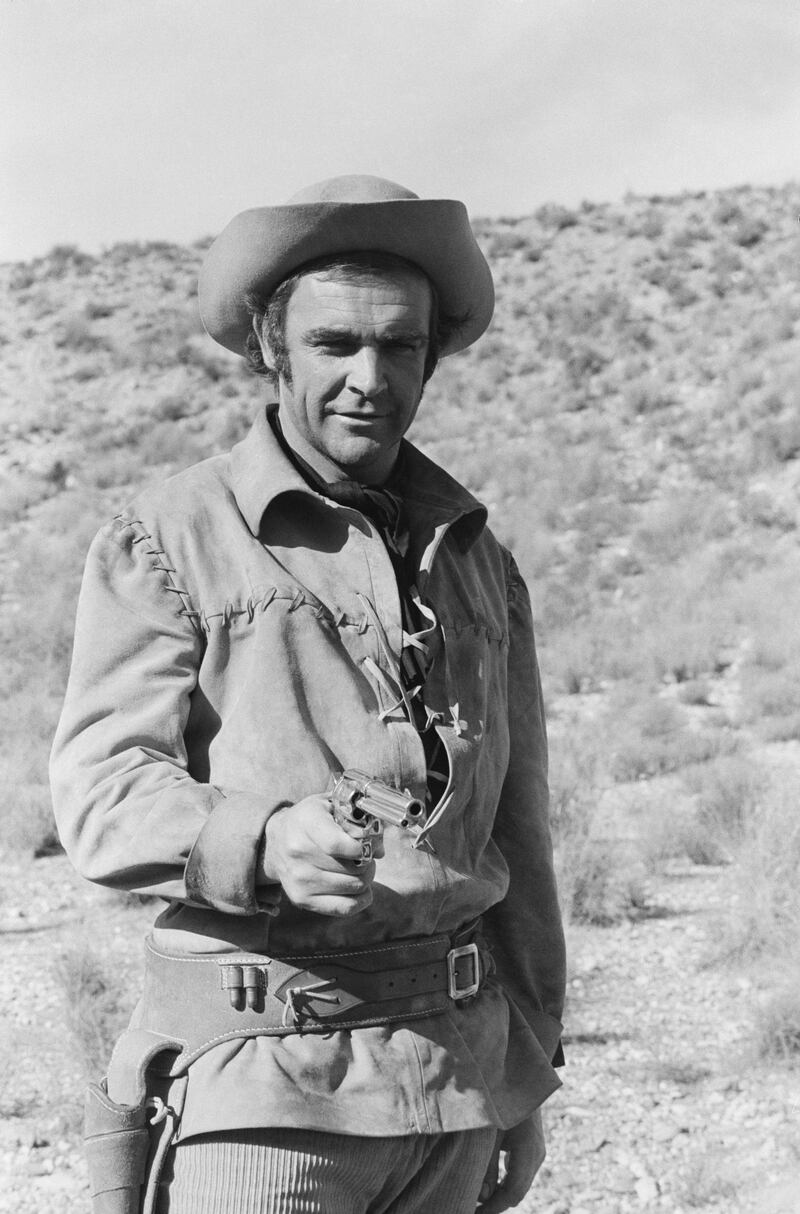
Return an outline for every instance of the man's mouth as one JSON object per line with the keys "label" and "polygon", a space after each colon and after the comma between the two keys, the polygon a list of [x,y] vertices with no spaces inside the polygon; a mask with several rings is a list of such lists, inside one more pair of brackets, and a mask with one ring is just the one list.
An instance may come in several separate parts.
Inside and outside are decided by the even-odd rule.
{"label": "man's mouth", "polygon": [[357,421],[375,421],[385,419],[388,415],[384,413],[374,412],[354,411],[352,412],[338,412],[335,416]]}

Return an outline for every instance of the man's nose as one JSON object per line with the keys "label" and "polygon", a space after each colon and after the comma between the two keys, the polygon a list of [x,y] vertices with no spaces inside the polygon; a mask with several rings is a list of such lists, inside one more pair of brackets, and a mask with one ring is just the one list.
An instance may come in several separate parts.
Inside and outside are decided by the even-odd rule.
{"label": "man's nose", "polygon": [[367,397],[375,396],[384,390],[387,385],[386,377],[381,352],[373,347],[366,346],[359,349],[352,357],[348,373],[347,386],[361,395]]}

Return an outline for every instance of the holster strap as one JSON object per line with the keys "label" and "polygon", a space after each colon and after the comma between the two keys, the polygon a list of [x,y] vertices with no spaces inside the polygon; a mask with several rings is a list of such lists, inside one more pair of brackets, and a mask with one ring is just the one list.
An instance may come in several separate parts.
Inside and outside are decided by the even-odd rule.
{"label": "holster strap", "polygon": [[173,1062],[170,1074],[180,1074],[202,1053],[223,1041],[256,1036],[282,1036],[299,1032],[324,1033],[440,1014],[463,1000],[475,996],[492,967],[489,951],[477,933],[471,930],[453,937],[445,934],[319,954],[276,957],[253,953],[189,955],[163,952],[147,939],[144,993],[136,1015],[137,1025],[183,1045],[181,1055]]}

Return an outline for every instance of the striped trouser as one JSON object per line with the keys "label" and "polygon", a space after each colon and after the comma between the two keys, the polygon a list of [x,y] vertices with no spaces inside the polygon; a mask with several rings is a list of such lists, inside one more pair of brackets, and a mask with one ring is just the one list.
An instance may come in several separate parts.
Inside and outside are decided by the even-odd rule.
{"label": "striped trouser", "polygon": [[481,1186],[496,1140],[497,1131],[489,1127],[454,1133],[383,1138],[365,1138],[299,1129],[246,1130],[196,1136],[176,1145],[168,1155],[160,1187],[156,1214],[473,1214]]}

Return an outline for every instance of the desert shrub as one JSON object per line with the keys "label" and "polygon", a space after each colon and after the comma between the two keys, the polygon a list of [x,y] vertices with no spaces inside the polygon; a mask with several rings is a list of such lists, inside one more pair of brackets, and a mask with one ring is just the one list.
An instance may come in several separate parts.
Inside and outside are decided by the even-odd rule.
{"label": "desert shrub", "polygon": [[607,835],[601,821],[600,804],[609,780],[606,762],[606,728],[602,720],[569,723],[554,736],[551,752],[551,817],[559,894],[564,915],[569,921],[605,925],[618,921],[634,907],[640,907],[644,902],[642,862],[629,844]]}
{"label": "desert shrub", "polygon": [[692,678],[680,684],[678,691],[678,698],[680,702],[687,705],[702,706],[708,706],[711,702],[711,697],[713,693],[710,681],[706,678]]}
{"label": "desert shrub", "polygon": [[757,728],[758,736],[766,742],[781,742],[793,740],[800,740],[800,712],[767,718],[759,722]]}
{"label": "desert shrub", "polygon": [[206,457],[210,453],[206,435],[196,436],[190,433],[178,423],[166,422],[157,423],[146,430],[139,442],[137,454],[142,463],[149,468],[154,466],[165,465],[179,469],[187,467]]}
{"label": "desert shrub", "polygon": [[41,501],[48,491],[39,477],[23,473],[13,480],[9,479],[0,484],[0,524],[6,525],[19,521],[36,502]]}
{"label": "desert shrub", "polygon": [[664,735],[636,737],[634,731],[628,738],[623,738],[615,754],[612,769],[615,779],[625,781],[652,777],[678,771],[688,765],[705,762],[718,756],[734,753],[738,747],[738,739],[731,733],[713,729],[697,729],[681,728]]}
{"label": "desert shrub", "polygon": [[664,287],[669,279],[671,271],[670,271],[666,253],[659,253],[658,259],[645,266],[642,271],[642,278],[651,285],[657,287]]}
{"label": "desert shrub", "polygon": [[700,297],[698,293],[692,285],[676,271],[672,270],[667,276],[666,280],[663,284],[670,296],[672,301],[677,307],[682,309],[697,303]]}
{"label": "desert shrub", "polygon": [[204,340],[184,342],[176,352],[176,361],[197,370],[201,371],[206,378],[215,384],[224,378],[229,369],[228,365],[212,351]]}
{"label": "desert shrub", "polygon": [[[8,569],[4,588],[10,600],[19,606],[19,610],[0,618],[0,647],[5,663],[5,690],[22,696],[13,705],[5,704],[11,714],[0,739],[0,751],[11,730],[18,727],[36,738],[40,736],[41,705],[47,702],[47,693],[60,694],[71,650],[74,608],[86,551],[91,537],[98,527],[98,504],[88,493],[63,494],[37,507],[37,527],[24,536],[24,559]],[[42,570],[47,570],[46,587],[42,582]]]}
{"label": "desert shrub", "polygon": [[693,726],[682,706],[672,699],[659,695],[646,698],[647,690],[639,687],[619,686],[612,692],[610,712],[615,723],[609,760],[611,775],[618,783],[650,778],[678,771],[692,764],[701,763],[718,756],[733,753],[739,746],[738,738],[730,731]]}
{"label": "desert shrub", "polygon": [[107,373],[104,364],[97,360],[80,363],[70,374],[69,378],[76,383],[86,383],[102,377]]}
{"label": "desert shrub", "polygon": [[44,259],[46,277],[61,278],[70,270],[74,270],[80,273],[85,273],[94,265],[94,258],[80,250],[77,246],[69,244],[58,244],[51,249]]}
{"label": "desert shrub", "polygon": [[48,784],[19,784],[6,778],[3,785],[11,790],[6,798],[1,830],[3,846],[10,852],[34,859],[53,854],[61,849],[53,814]]}
{"label": "desert shrub", "polygon": [[749,662],[744,665],[741,674],[741,720],[755,727],[759,735],[769,740],[776,740],[797,737],[800,720],[800,659],[791,660],[787,655],[784,665],[777,667]]}
{"label": "desert shrub", "polygon": [[[42,690],[35,684],[31,687],[28,675],[30,670],[35,675],[35,655],[28,653],[27,660],[5,661],[9,676],[6,689],[7,701],[0,712],[0,781],[9,792],[4,801],[0,842],[11,852],[34,858],[50,854],[60,848],[52,812],[48,780],[48,757],[61,700],[61,680],[53,680],[53,687]],[[8,657],[5,644],[2,657]]]}
{"label": "desert shrub", "polygon": [[75,312],[65,318],[58,328],[55,340],[58,346],[83,352],[91,352],[110,348],[110,342],[105,336],[97,334],[93,331],[89,320],[83,312]]}
{"label": "desert shrub", "polygon": [[535,211],[535,217],[542,226],[560,231],[567,228],[576,226],[579,222],[579,215],[575,211],[558,204],[547,203],[541,206]]}
{"label": "desert shrub", "polygon": [[731,513],[724,499],[711,492],[691,488],[676,490],[645,506],[633,537],[635,548],[662,564],[672,564],[681,557],[696,552],[699,538],[706,539],[720,538],[730,532],[732,524]]}
{"label": "desert shrub", "polygon": [[652,374],[641,377],[627,384],[623,391],[623,399],[626,411],[638,416],[645,414],[655,413],[672,406],[676,403],[676,398],[670,387],[660,381],[658,377]]}
{"label": "desert shrub", "polygon": [[102,301],[89,301],[85,307],[85,314],[89,320],[108,318],[114,314],[116,310],[116,305]]}
{"label": "desert shrub", "polygon": [[706,1147],[696,1149],[675,1170],[673,1193],[681,1208],[687,1206],[693,1209],[713,1205],[719,1208],[721,1202],[730,1202],[736,1200],[739,1186],[733,1174],[733,1160],[729,1151],[717,1146],[710,1150]]}
{"label": "desert shrub", "polygon": [[638,225],[632,229],[632,234],[639,234],[650,240],[654,240],[658,239],[663,235],[665,227],[665,222],[663,214],[655,208],[651,208],[644,215]]}
{"label": "desert shrub", "polygon": [[534,263],[538,262],[544,257],[545,251],[545,246],[539,243],[531,243],[527,245],[523,252],[524,259],[529,262]]}
{"label": "desert shrub", "polygon": [[492,258],[499,258],[506,257],[512,253],[528,249],[528,240],[524,233],[512,231],[499,231],[494,234],[488,243],[488,255]]}
{"label": "desert shrub", "polygon": [[138,484],[142,478],[142,469],[137,456],[141,459],[138,450],[135,455],[121,447],[115,446],[111,448],[99,448],[91,463],[82,474],[86,483],[100,490],[112,490],[124,497],[131,486]]}
{"label": "desert shrub", "polygon": [[602,664],[602,639],[597,630],[577,624],[550,638],[547,645],[543,647],[543,654],[547,654],[546,671],[559,682],[559,688],[572,696],[598,689]]}
{"label": "desert shrub", "polygon": [[739,515],[744,522],[757,526],[785,531],[793,530],[796,525],[794,515],[782,502],[778,501],[766,487],[754,486],[742,495],[737,504]]}
{"label": "desert shrub", "polygon": [[170,370],[178,361],[188,365],[195,360],[195,348],[192,339],[204,333],[194,299],[188,306],[170,308],[152,317],[145,330],[134,337],[124,352],[131,365],[139,365],[148,370]]}
{"label": "desert shrub", "polygon": [[784,1063],[795,1062],[800,1058],[800,955],[780,975],[777,984],[767,991],[759,1002],[756,1020],[756,1037],[758,1052],[762,1057]]}
{"label": "desert shrub", "polygon": [[194,411],[194,403],[183,394],[175,393],[169,393],[154,402],[148,411],[151,417],[157,421],[175,421],[191,415]]}
{"label": "desert shrub", "polygon": [[723,196],[714,210],[712,217],[714,222],[718,224],[728,224],[732,222],[737,222],[743,218],[743,213],[738,202],[731,198],[727,198]]}
{"label": "desert shrub", "polygon": [[243,439],[249,430],[252,420],[249,410],[242,408],[228,408],[218,420],[210,435],[212,442],[212,450],[220,452],[227,451],[234,445]]}
{"label": "desert shrub", "polygon": [[760,217],[752,216],[742,219],[738,224],[733,235],[734,242],[742,248],[751,248],[760,242],[768,232],[769,227],[766,221]]}
{"label": "desert shrub", "polygon": [[564,351],[564,361],[569,379],[574,386],[579,386],[589,377],[595,376],[601,372],[608,363],[608,356],[594,344],[580,340]]}
{"label": "desert shrub", "polygon": [[93,947],[88,941],[79,941],[66,948],[58,959],[57,970],[63,994],[67,1025],[87,1077],[96,1079],[104,1072],[115,1042],[124,1028],[130,1012],[130,999],[119,983],[111,966]]}
{"label": "desert shrub", "polygon": [[654,606],[652,615],[638,640],[639,645],[648,653],[651,673],[660,679],[669,679],[681,683],[693,681],[724,666],[723,656],[727,642],[724,620],[715,621],[715,603],[713,598],[696,605],[678,601],[659,603]]}
{"label": "desert shrub", "polygon": [[763,794],[763,774],[749,757],[732,755],[719,757],[701,765],[686,767],[681,774],[682,783],[694,796],[696,803],[695,817],[698,830],[698,844],[703,845],[712,862],[730,861],[736,853]]}
{"label": "desert shrub", "polygon": [[[632,911],[645,908],[647,901],[640,859],[630,847],[617,840],[590,836],[579,844],[577,861],[570,865],[571,881],[567,887],[567,901],[562,891],[562,905],[566,905],[569,922],[609,926],[619,921]],[[563,864],[559,878],[563,886]]]}
{"label": "desert shrub", "polygon": [[787,415],[763,419],[753,428],[752,445],[756,467],[774,462],[784,463],[800,455],[800,415],[794,410]]}
{"label": "desert shrub", "polygon": [[36,271],[34,265],[25,263],[21,263],[14,266],[9,281],[9,285],[12,290],[19,291],[26,291],[36,283],[37,279]]}
{"label": "desert shrub", "polygon": [[721,948],[733,955],[755,958],[796,958],[800,936],[800,884],[796,878],[800,867],[800,817],[797,812],[796,773],[787,771],[765,781],[758,803],[746,822],[730,877],[732,900]]}
{"label": "desert shrub", "polygon": [[743,673],[747,678],[751,671],[756,679],[758,670],[776,672],[785,671],[790,664],[794,666],[800,659],[800,634],[797,629],[796,590],[800,573],[800,559],[773,564],[756,570],[739,586],[739,596],[733,605],[740,616],[748,640],[746,660]]}
{"label": "desert shrub", "polygon": [[720,854],[719,846],[705,827],[699,822],[695,800],[682,787],[677,778],[670,777],[661,781],[641,784],[638,798],[641,803],[639,817],[641,851],[649,870],[660,872],[671,862],[678,861],[701,865],[716,865],[727,861],[730,856]]}

